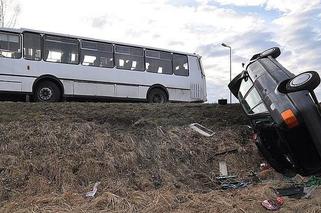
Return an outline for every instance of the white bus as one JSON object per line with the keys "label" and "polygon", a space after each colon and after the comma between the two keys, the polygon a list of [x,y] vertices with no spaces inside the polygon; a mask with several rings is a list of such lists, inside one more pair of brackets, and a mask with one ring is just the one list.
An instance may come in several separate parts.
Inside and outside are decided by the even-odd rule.
{"label": "white bus", "polygon": [[46,32],[42,32],[28,29],[12,29],[0,28],[0,93],[17,93],[31,96],[35,101],[48,102],[59,101],[69,97],[87,98],[108,98],[140,100],[157,103],[172,102],[206,102],[206,82],[199,55],[128,44]]}

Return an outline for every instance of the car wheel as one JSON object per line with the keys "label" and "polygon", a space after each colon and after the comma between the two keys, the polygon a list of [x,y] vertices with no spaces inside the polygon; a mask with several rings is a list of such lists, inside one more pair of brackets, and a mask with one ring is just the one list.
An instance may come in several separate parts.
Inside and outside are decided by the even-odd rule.
{"label": "car wheel", "polygon": [[303,90],[307,90],[311,92],[320,84],[320,78],[318,73],[314,71],[310,71],[299,74],[295,77],[287,82],[286,87],[286,91],[289,92],[294,92]]}
{"label": "car wheel", "polygon": [[263,144],[260,137],[258,136],[257,135],[256,144],[256,145],[260,152],[268,163],[278,172],[288,177],[293,177],[297,174],[292,170],[291,164],[286,160],[285,156],[281,155],[280,153],[272,152]]}
{"label": "car wheel", "polygon": [[152,89],[149,93],[148,98],[147,98],[149,103],[166,103],[168,100],[166,93],[161,89],[155,88],[156,89]]}
{"label": "car wheel", "polygon": [[50,81],[45,81],[41,82],[37,85],[35,93],[35,100],[39,102],[56,102],[61,100],[61,92],[58,86],[54,83]]}
{"label": "car wheel", "polygon": [[278,58],[276,57],[280,56],[281,52],[279,48],[278,47],[274,47],[272,48],[271,48],[262,52],[261,54],[260,52],[260,58],[262,58],[270,56],[273,58]]}

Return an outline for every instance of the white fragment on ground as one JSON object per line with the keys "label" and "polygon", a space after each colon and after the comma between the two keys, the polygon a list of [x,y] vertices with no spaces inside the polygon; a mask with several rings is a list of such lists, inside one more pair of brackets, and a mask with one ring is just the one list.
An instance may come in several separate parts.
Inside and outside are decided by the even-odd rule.
{"label": "white fragment on ground", "polygon": [[191,129],[192,128],[195,131],[199,133],[204,136],[209,137],[213,136],[215,133],[211,130],[197,123],[193,123],[189,125]]}
{"label": "white fragment on ground", "polygon": [[100,182],[96,182],[93,188],[93,190],[86,193],[86,197],[94,197],[97,191],[97,187],[99,186]]}
{"label": "white fragment on ground", "polygon": [[223,177],[221,176],[226,177],[228,176],[227,165],[225,161],[220,161],[219,164],[220,176]]}

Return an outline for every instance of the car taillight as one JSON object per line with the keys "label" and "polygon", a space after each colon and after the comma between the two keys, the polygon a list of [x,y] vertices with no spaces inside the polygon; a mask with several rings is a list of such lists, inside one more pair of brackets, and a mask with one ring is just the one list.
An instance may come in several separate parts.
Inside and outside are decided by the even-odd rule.
{"label": "car taillight", "polygon": [[293,128],[299,125],[299,124],[298,120],[291,109],[289,109],[281,113],[281,115],[283,119],[284,123],[285,122],[289,128]]}

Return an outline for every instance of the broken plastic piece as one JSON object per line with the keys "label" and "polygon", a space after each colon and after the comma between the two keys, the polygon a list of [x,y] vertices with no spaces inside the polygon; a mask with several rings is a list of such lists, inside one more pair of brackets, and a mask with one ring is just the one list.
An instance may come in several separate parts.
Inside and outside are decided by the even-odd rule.
{"label": "broken plastic piece", "polygon": [[221,184],[222,189],[224,190],[231,189],[235,189],[244,188],[248,186],[249,185],[251,184],[249,182],[241,181],[237,181],[233,183],[225,183]]}
{"label": "broken plastic piece", "polygon": [[86,193],[86,197],[94,197],[97,191],[97,187],[99,186],[100,182],[96,182],[93,188],[93,190]]}
{"label": "broken plastic piece", "polygon": [[228,176],[227,166],[225,161],[220,161],[219,164],[220,176]]}
{"label": "broken plastic piece", "polygon": [[267,210],[276,211],[280,209],[284,202],[284,199],[281,197],[277,197],[277,199],[275,200],[265,200],[261,203],[263,207],[265,207]]}
{"label": "broken plastic piece", "polygon": [[304,192],[305,194],[303,198],[309,199],[310,198],[312,193],[314,192],[317,187],[318,186],[311,186],[309,187],[304,187]]}
{"label": "broken plastic piece", "polygon": [[321,177],[312,176],[312,178],[311,176],[305,184],[305,186],[309,187],[310,186],[320,186],[321,184]]}
{"label": "broken plastic piece", "polygon": [[211,130],[197,123],[193,123],[189,125],[191,129],[192,128],[195,132],[196,131],[204,136],[209,137],[213,136],[215,133]]}
{"label": "broken plastic piece", "polygon": [[233,153],[238,151],[238,149],[236,148],[229,148],[231,149],[227,149],[213,154],[215,155],[213,156],[223,155],[229,153]]}
{"label": "broken plastic piece", "polygon": [[286,196],[292,198],[296,198],[298,199],[304,196],[305,195],[304,191],[304,187],[302,186],[289,186],[291,187],[281,188],[275,189],[275,191],[278,195],[282,196]]}
{"label": "broken plastic piece", "polygon": [[234,179],[238,176],[232,175],[230,176],[220,176],[215,178],[219,181]]}

